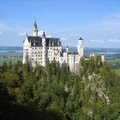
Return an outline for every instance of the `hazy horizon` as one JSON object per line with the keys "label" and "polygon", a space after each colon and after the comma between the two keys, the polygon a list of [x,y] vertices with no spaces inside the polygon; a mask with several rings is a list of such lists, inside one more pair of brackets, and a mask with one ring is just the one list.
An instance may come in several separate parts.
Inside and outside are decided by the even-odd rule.
{"label": "hazy horizon", "polygon": [[78,41],[79,37],[83,37],[85,46],[89,47],[106,48],[120,48],[120,2],[119,0],[113,1],[106,0],[106,1],[103,0],[99,1],[93,0],[91,1],[87,0],[81,1],[83,0],[77,0],[73,1],[65,0],[58,1],[54,0],[50,1],[46,0],[34,0],[36,1],[30,0],[22,0],[18,1],[14,0],[13,1],[5,0],[1,1],[0,8],[0,42],[1,42],[0,46],[23,46],[22,42],[25,37],[26,31],[30,36],[32,33],[32,31],[34,20],[36,20],[38,25],[39,32],[39,34],[41,30],[45,30],[47,35],[47,36],[58,37],[61,39],[63,47],[64,46],[71,46],[75,47]]}

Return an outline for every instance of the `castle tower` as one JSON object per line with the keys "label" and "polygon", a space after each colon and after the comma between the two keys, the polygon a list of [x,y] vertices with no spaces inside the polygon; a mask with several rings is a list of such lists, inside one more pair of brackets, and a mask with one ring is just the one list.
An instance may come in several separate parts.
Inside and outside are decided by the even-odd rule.
{"label": "castle tower", "polygon": [[66,51],[68,54],[69,50],[68,46],[66,46],[66,47]]}
{"label": "castle tower", "polygon": [[42,34],[42,65],[45,66],[46,62],[46,36],[44,31]]}
{"label": "castle tower", "polygon": [[23,43],[23,63],[28,63],[26,62],[30,61],[30,44],[28,40],[28,37],[27,32],[24,40]]}
{"label": "castle tower", "polygon": [[38,29],[36,21],[34,22],[33,31],[33,36],[38,36]]}
{"label": "castle tower", "polygon": [[104,64],[105,61],[105,56],[103,55],[101,55],[101,59]]}
{"label": "castle tower", "polygon": [[81,58],[84,54],[84,48],[83,39],[81,38],[79,38],[77,48],[78,53],[80,57]]}

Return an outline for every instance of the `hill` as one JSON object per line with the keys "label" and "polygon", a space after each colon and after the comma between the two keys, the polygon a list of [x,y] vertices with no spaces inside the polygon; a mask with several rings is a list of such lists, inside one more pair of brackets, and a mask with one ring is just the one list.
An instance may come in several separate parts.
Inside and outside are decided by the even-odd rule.
{"label": "hill", "polygon": [[0,68],[0,109],[0,119],[19,120],[37,120],[41,119],[52,120],[119,120],[120,116],[119,117],[120,103],[120,91],[119,93],[120,85],[120,78],[114,73],[116,72],[111,71],[110,66],[106,63],[102,63],[102,62],[99,56],[97,56],[96,59],[92,58],[86,61],[83,57],[81,60],[80,70],[78,74],[71,73],[65,63],[61,66],[55,62],[51,63],[47,63],[46,67],[38,66],[38,65],[34,68],[31,67],[29,63],[23,65],[20,61],[14,64],[10,63],[8,66],[5,62]]}

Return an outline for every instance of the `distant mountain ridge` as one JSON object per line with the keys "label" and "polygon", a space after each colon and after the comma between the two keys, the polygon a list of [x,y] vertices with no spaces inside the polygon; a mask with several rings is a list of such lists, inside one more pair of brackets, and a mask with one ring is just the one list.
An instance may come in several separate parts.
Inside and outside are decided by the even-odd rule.
{"label": "distant mountain ridge", "polygon": [[5,46],[0,46],[0,52],[22,52],[23,50],[23,48],[21,47],[17,47]]}
{"label": "distant mountain ridge", "polygon": [[[86,56],[87,54],[87,56],[91,53],[101,54],[106,55],[110,55],[114,54],[112,55],[116,54],[120,54],[120,48],[99,48],[85,47],[85,51],[84,49],[85,53]],[[21,47],[16,47],[4,46],[0,46],[0,53],[5,52],[23,52],[23,48]],[[69,50],[72,52],[77,52],[77,48],[75,47],[69,47]],[[65,47],[64,48],[65,50]]]}

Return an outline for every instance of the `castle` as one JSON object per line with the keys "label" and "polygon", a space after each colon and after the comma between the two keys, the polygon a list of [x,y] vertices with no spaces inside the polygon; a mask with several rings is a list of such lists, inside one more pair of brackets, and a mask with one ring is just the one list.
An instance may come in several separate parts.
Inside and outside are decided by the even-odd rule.
{"label": "castle", "polygon": [[66,63],[68,66],[71,72],[75,72],[79,69],[80,59],[84,54],[84,47],[83,40],[81,37],[78,41],[77,48],[77,52],[73,52],[75,53],[69,51],[68,47],[65,48],[67,49],[63,49],[62,44],[59,38],[46,37],[45,31],[44,33],[43,31],[41,36],[38,35],[38,29],[36,21],[34,23],[33,30],[33,34],[32,36],[28,36],[27,33],[23,42],[23,63],[27,63],[25,62],[29,61],[33,67],[35,67],[37,63],[38,64],[42,66],[45,66],[47,61],[51,62],[50,63],[55,60],[55,61],[61,65],[62,63]]}

